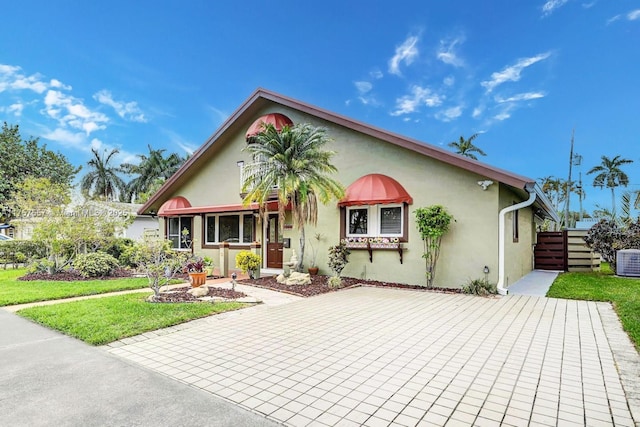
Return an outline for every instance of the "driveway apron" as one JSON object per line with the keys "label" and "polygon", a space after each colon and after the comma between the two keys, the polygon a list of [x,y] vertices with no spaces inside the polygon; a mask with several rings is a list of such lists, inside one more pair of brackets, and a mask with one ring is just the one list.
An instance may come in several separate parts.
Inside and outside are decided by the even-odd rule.
{"label": "driveway apron", "polygon": [[310,298],[280,306],[262,306],[197,321],[166,333],[115,343],[107,349],[116,355],[213,394],[276,421],[292,426],[311,426],[522,425],[610,425],[633,426],[638,419],[639,396],[632,385],[638,382],[638,355],[619,324],[610,304],[523,296],[486,298],[455,294],[362,287]]}

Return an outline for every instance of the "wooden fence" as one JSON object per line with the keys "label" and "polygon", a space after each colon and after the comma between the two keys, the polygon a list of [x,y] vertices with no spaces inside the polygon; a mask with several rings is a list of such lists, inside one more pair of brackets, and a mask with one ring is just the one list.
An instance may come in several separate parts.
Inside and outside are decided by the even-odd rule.
{"label": "wooden fence", "polygon": [[574,271],[594,271],[599,269],[600,265],[600,256],[587,247],[583,238],[587,234],[587,230],[581,230],[573,229],[554,232],[539,232],[537,235],[537,241],[534,251],[534,268],[543,270]]}

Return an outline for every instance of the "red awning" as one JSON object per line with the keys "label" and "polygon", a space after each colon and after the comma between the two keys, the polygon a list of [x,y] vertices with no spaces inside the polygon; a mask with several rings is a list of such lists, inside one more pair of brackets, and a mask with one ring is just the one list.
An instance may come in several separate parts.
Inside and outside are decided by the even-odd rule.
{"label": "red awning", "polygon": [[[169,209],[164,209],[165,205],[174,199],[171,199],[162,206],[158,214],[160,216],[171,216],[190,215],[206,213],[221,213],[230,212],[253,211],[258,211],[260,206],[256,203],[252,203],[247,206],[240,204],[216,205],[191,207],[190,205],[184,207]],[[267,202],[267,210],[277,210],[277,201]],[[290,205],[288,205],[285,210],[290,210]]]}
{"label": "red awning", "polygon": [[345,197],[337,204],[340,206],[367,205],[382,204],[403,203],[412,204],[413,200],[401,184],[392,178],[381,174],[370,174],[362,177],[355,181],[347,188]]}
{"label": "red awning", "polygon": [[185,198],[181,196],[178,196],[173,198],[166,201],[160,208],[158,212],[158,216],[166,216],[165,213],[166,211],[179,210],[188,208],[192,208],[190,202]]}
{"label": "red awning", "polygon": [[246,136],[247,141],[255,136],[264,130],[264,125],[269,124],[273,125],[277,131],[281,131],[283,127],[288,126],[293,126],[293,121],[284,115],[279,113],[270,113],[260,117],[251,125],[247,131]]}

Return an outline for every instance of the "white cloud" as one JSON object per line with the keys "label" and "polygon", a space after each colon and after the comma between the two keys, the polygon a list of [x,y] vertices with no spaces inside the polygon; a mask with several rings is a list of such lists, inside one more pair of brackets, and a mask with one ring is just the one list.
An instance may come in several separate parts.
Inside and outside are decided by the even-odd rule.
{"label": "white cloud", "polygon": [[409,36],[400,46],[396,47],[395,54],[389,61],[389,73],[397,75],[401,75],[400,68],[400,64],[403,63],[408,67],[418,55],[418,50],[416,46],[418,40],[418,36]]}
{"label": "white cloud", "polygon": [[521,77],[521,73],[525,68],[549,57],[551,52],[547,52],[528,58],[523,58],[517,61],[516,64],[507,67],[501,71],[492,73],[490,80],[481,82],[481,85],[487,89],[487,92],[491,92],[496,87],[508,81],[518,81]]}
{"label": "white cloud", "polygon": [[619,20],[621,17],[621,15],[616,15],[606,21],[607,25]]}
{"label": "white cloud", "polygon": [[569,0],[547,0],[542,7],[543,15],[544,16],[550,15],[552,13],[556,10],[565,5],[568,1]]}
{"label": "white cloud", "polygon": [[411,88],[411,93],[396,100],[396,110],[390,113],[393,116],[397,116],[414,112],[419,109],[420,106],[424,105],[428,107],[440,106],[444,98],[439,95],[434,93],[428,88],[423,88],[416,85]]}
{"label": "white cloud", "polygon": [[205,105],[206,110],[210,113],[213,122],[217,125],[219,125],[223,123],[229,116],[229,114],[219,109],[209,105]]}
{"label": "white cloud", "polygon": [[475,107],[472,113],[472,117],[477,119],[478,118],[481,116],[485,109],[485,107],[481,105],[482,106]]}
{"label": "white cloud", "polygon": [[627,14],[627,19],[631,21],[637,20],[640,19],[640,9],[637,9],[632,11]]}
{"label": "white cloud", "polygon": [[7,107],[4,107],[0,106],[0,112],[3,112],[9,114],[13,114],[17,117],[20,117],[24,108],[25,105],[20,102],[15,102],[17,103],[12,104]]}
{"label": "white cloud", "polygon": [[49,86],[52,88],[57,88],[61,89],[70,90],[72,89],[72,87],[68,85],[64,85],[63,83],[56,79],[51,79],[49,83]]}
{"label": "white cloud", "polygon": [[460,58],[458,56],[455,51],[456,45],[464,41],[464,37],[458,37],[453,40],[449,41],[441,40],[439,49],[437,53],[437,58],[443,62],[447,64],[451,65],[455,67],[459,67],[464,65],[464,61]]}
{"label": "white cloud", "polygon": [[541,92],[525,92],[527,93],[522,93],[512,96],[508,98],[502,98],[498,96],[495,97],[495,101],[498,103],[516,102],[529,100],[542,98],[546,95]]}
{"label": "white cloud", "polygon": [[45,82],[40,74],[35,74],[28,76],[21,72],[21,68],[19,66],[15,66],[4,64],[0,64],[0,92],[7,90],[30,90],[39,94],[44,93],[49,86],[49,83]]}
{"label": "white cloud", "polygon": [[86,148],[86,136],[81,132],[72,132],[68,130],[61,128],[56,128],[55,130],[47,132],[42,134],[42,137],[49,140],[57,142],[65,146],[70,147],[84,149]]}
{"label": "white cloud", "polygon": [[447,86],[453,86],[455,83],[455,77],[451,76],[448,76],[443,79],[443,84]]}
{"label": "white cloud", "polygon": [[378,69],[374,69],[376,70],[372,70],[369,74],[371,78],[376,79],[381,79],[383,76],[383,72]]}
{"label": "white cloud", "polygon": [[135,122],[146,123],[147,120],[135,101],[126,102],[114,100],[110,91],[104,89],[94,94],[93,98],[100,103],[112,107],[121,118]]}
{"label": "white cloud", "polygon": [[461,116],[463,110],[463,106],[456,106],[437,112],[435,116],[436,119],[445,122],[449,122]]}
{"label": "white cloud", "polygon": [[44,100],[46,114],[50,117],[57,120],[64,127],[68,126],[75,129],[83,130],[87,136],[94,131],[106,128],[105,124],[109,121],[108,117],[101,113],[92,111],[85,106],[82,101],[56,90],[48,90]]}
{"label": "white cloud", "polygon": [[354,84],[359,94],[365,94],[371,91],[373,87],[373,86],[370,82],[364,81],[355,81]]}

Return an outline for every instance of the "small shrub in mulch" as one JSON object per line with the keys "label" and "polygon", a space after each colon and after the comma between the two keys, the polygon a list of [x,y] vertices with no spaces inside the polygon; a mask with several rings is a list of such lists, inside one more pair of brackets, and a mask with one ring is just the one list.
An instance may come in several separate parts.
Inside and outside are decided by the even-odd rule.
{"label": "small shrub in mulch", "polygon": [[34,281],[38,280],[47,281],[81,281],[94,280],[98,279],[103,280],[115,279],[133,277],[133,276],[130,270],[122,269],[118,269],[111,272],[110,276],[98,277],[85,277],[75,270],[67,270],[51,274],[42,272],[36,273],[30,273],[18,278],[18,280],[25,281]]}
{"label": "small shrub in mulch", "polygon": [[308,297],[325,293],[338,291],[342,289],[353,287],[359,285],[415,290],[432,291],[446,293],[461,293],[461,289],[453,288],[430,288],[420,285],[412,285],[390,282],[386,282],[353,278],[349,277],[341,277],[343,285],[339,288],[333,288],[329,286],[328,281],[331,276],[317,275],[311,277],[312,283],[309,285],[287,285],[278,283],[275,276],[264,277],[257,279],[246,279],[238,282],[241,283],[287,293],[304,297]]}

